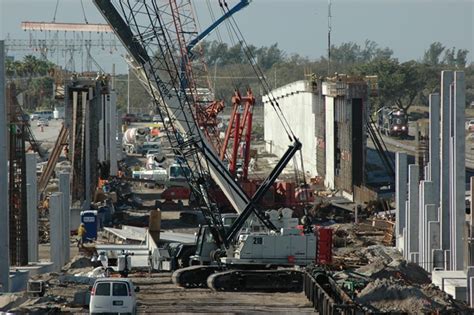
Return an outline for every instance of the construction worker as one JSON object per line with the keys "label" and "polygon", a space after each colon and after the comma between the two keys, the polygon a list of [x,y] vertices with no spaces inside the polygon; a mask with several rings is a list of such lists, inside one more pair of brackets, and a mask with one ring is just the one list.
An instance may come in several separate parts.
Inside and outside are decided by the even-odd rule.
{"label": "construction worker", "polygon": [[78,247],[82,247],[84,243],[86,237],[86,233],[87,231],[85,227],[84,223],[81,223],[77,231],[78,237]]}

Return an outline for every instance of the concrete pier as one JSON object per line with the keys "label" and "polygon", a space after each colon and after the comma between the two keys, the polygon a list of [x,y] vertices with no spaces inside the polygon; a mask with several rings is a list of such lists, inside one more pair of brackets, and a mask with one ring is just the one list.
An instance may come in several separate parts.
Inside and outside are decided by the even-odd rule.
{"label": "concrete pier", "polygon": [[424,252],[425,260],[425,269],[430,273],[433,269],[434,258],[433,255],[433,250],[439,249],[440,245],[440,239],[438,207],[435,205],[425,205],[426,232],[427,230],[425,241],[425,254]]}
{"label": "concrete pier", "polygon": [[0,260],[0,291],[7,292],[9,291],[9,268],[10,264],[9,257],[9,224],[8,179],[8,156],[7,145],[8,141],[7,130],[6,104],[5,77],[5,56],[4,41],[0,39],[0,174],[4,174],[0,178]]}
{"label": "concrete pier", "polygon": [[28,237],[28,262],[38,262],[38,208],[37,210],[38,203],[37,180],[36,170],[37,162],[37,153],[26,153],[26,177],[27,205]]}
{"label": "concrete pier", "polygon": [[474,212],[474,176],[470,177],[470,214],[471,212],[470,218],[468,234],[469,238],[468,243],[468,266],[474,266]]}
{"label": "concrete pier", "polygon": [[452,125],[451,129],[452,133],[451,137],[452,141],[452,185],[452,205],[451,203],[452,224],[451,228],[452,234],[451,244],[452,270],[464,270],[464,244],[463,244],[465,221],[465,107],[466,103],[465,96],[465,77],[464,72],[456,71],[454,77],[454,100],[451,112],[453,116],[451,121]]}
{"label": "concrete pier", "polygon": [[59,189],[62,194],[62,222],[63,230],[62,234],[63,246],[63,259],[64,263],[69,262],[70,258],[70,233],[71,229],[70,224],[70,196],[71,198],[70,189],[70,173],[60,173],[59,176]]}
{"label": "concrete pier", "polygon": [[49,203],[50,219],[50,259],[53,264],[53,271],[59,271],[63,265],[63,250],[64,242],[62,236],[63,232],[62,223],[62,193],[53,193],[50,197]]}
{"label": "concrete pier", "polygon": [[[419,183],[419,165],[409,165],[408,170],[408,202],[409,206],[407,210],[408,210],[408,229],[409,233],[408,240],[408,249],[410,254],[409,258],[420,256],[411,256],[415,253],[418,253],[419,249]],[[413,262],[417,262],[412,260],[411,260]]]}
{"label": "concrete pier", "polygon": [[[86,92],[82,92],[82,107],[84,110],[86,119],[84,124],[85,152],[90,152],[90,121],[89,117],[90,112],[88,95],[92,97],[92,90],[90,93]],[[90,165],[90,154],[85,154],[84,168],[85,176],[85,192],[83,208],[84,210],[88,210],[90,208],[90,204],[92,200],[90,184],[91,182],[91,173],[89,165]]]}
{"label": "concrete pier", "polygon": [[449,186],[449,159],[450,117],[450,86],[453,81],[454,76],[452,71],[441,71],[441,93],[440,97],[441,105],[440,116],[441,120],[440,159],[440,205],[441,245],[443,250],[450,250],[451,242],[450,232],[451,230],[449,206],[449,195],[450,191]]}
{"label": "concrete pier", "polygon": [[435,192],[434,187],[434,183],[430,181],[421,180],[419,186],[419,232],[417,236],[419,243],[420,262],[422,262],[418,264],[423,267],[426,271],[429,258],[427,256],[428,234],[428,218],[426,213],[428,206],[433,204],[434,196]]}
{"label": "concrete pier", "polygon": [[405,255],[406,249],[404,248],[403,235],[403,230],[405,227],[407,208],[406,210],[407,190],[407,182],[408,184],[407,175],[408,171],[407,158],[407,153],[397,152],[396,155],[396,177],[395,181],[396,187],[396,194],[395,198],[396,204],[396,245],[399,250]]}
{"label": "concrete pier", "polygon": [[117,124],[118,120],[117,117],[116,104],[117,94],[113,89],[110,93],[109,98],[108,108],[109,112],[109,137],[110,171],[110,175],[117,175],[118,170],[117,161],[118,163],[117,154],[117,149],[118,145],[117,140],[118,125]]}
{"label": "concrete pier", "polygon": [[[430,94],[429,101],[429,115],[430,119],[429,136],[429,180],[433,182],[435,186],[436,191],[438,191],[440,184],[440,98],[439,94]],[[435,205],[439,206],[440,198],[438,192],[435,196]]]}

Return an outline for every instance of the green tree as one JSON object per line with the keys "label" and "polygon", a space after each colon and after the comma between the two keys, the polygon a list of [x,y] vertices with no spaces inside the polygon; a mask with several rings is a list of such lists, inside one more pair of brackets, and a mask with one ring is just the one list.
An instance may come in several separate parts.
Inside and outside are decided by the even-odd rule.
{"label": "green tree", "polygon": [[400,64],[396,59],[377,59],[373,61],[362,65],[356,68],[356,73],[363,75],[378,75],[379,96],[376,108],[374,110],[382,106],[390,105],[395,105],[400,108],[406,110],[412,105],[423,87],[423,80],[421,80],[417,61],[411,61]]}
{"label": "green tree", "polygon": [[465,49],[460,49],[457,51],[456,58],[456,67],[460,69],[464,69],[466,67],[467,61],[467,55],[469,51]]}
{"label": "green tree", "polygon": [[449,48],[445,50],[445,54],[443,60],[443,64],[451,66],[455,66],[456,65],[455,48],[453,47],[454,48],[450,49]]}
{"label": "green tree", "polygon": [[435,66],[440,64],[440,57],[443,52],[445,48],[440,42],[435,42],[430,45],[430,47],[424,52],[423,62],[427,64]]}

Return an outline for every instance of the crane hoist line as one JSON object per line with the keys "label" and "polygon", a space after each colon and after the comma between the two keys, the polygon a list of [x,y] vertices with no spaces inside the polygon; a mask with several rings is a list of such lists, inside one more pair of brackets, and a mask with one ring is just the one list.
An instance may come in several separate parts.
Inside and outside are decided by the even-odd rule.
{"label": "crane hoist line", "polygon": [[[199,125],[192,97],[181,85],[183,72],[178,62],[184,58],[179,55],[187,50],[177,49],[173,37],[178,33],[179,27],[173,19],[172,1],[156,0],[145,1],[125,0],[94,0],[95,4],[116,33],[132,57],[132,63],[155,102],[158,114],[169,122],[166,134],[173,150],[180,165],[190,170],[186,177],[209,225],[202,227],[198,236],[198,249],[192,262],[208,265],[197,268],[190,267],[177,270],[173,277],[177,284],[189,287],[204,286],[208,285],[216,289],[236,289],[226,279],[240,279],[237,283],[253,283],[245,279],[263,278],[281,282],[282,290],[291,290],[302,283],[302,273],[294,270],[280,270],[276,267],[304,266],[315,261],[316,255],[316,235],[311,229],[302,231],[297,228],[298,219],[292,217],[292,210],[286,209],[280,212],[274,210],[264,213],[260,206],[263,197],[302,146],[298,139],[292,135],[292,143],[270,174],[250,199],[226,168]],[[210,193],[211,178],[222,190],[238,214],[233,223],[226,225],[221,214]],[[270,290],[274,287],[273,281],[267,281]],[[229,274],[228,269],[234,269]]]}

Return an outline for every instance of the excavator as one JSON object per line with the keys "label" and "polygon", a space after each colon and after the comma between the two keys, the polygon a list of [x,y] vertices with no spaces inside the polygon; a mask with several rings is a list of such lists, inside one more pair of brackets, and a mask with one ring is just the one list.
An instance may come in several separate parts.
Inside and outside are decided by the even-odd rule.
{"label": "excavator", "polygon": [[[170,123],[166,135],[181,167],[191,170],[184,175],[207,222],[206,226],[201,227],[193,263],[199,264],[177,270],[172,277],[175,283],[184,287],[208,287],[218,290],[300,291],[304,275],[297,268],[315,262],[317,254],[317,236],[311,228],[298,229],[298,218],[293,218],[291,209],[264,211],[261,205],[262,199],[294,156],[301,150],[302,144],[293,133],[285,118],[279,117],[291,143],[279,162],[251,197],[247,195],[221,160],[205,131],[199,124],[201,110],[196,104],[196,87],[190,86],[188,82],[194,82],[191,63],[183,67],[181,61],[188,58],[186,44],[190,40],[183,37],[191,32],[185,31],[182,20],[185,4],[191,5],[190,0],[186,1],[166,0],[137,1],[133,0],[94,0],[95,4],[130,54],[129,63],[133,66],[156,105],[156,112]],[[212,192],[213,185],[218,185],[237,213],[232,223],[227,225]],[[273,106],[277,114],[281,114],[277,100],[273,99]],[[270,91],[268,83],[265,88]]]}

